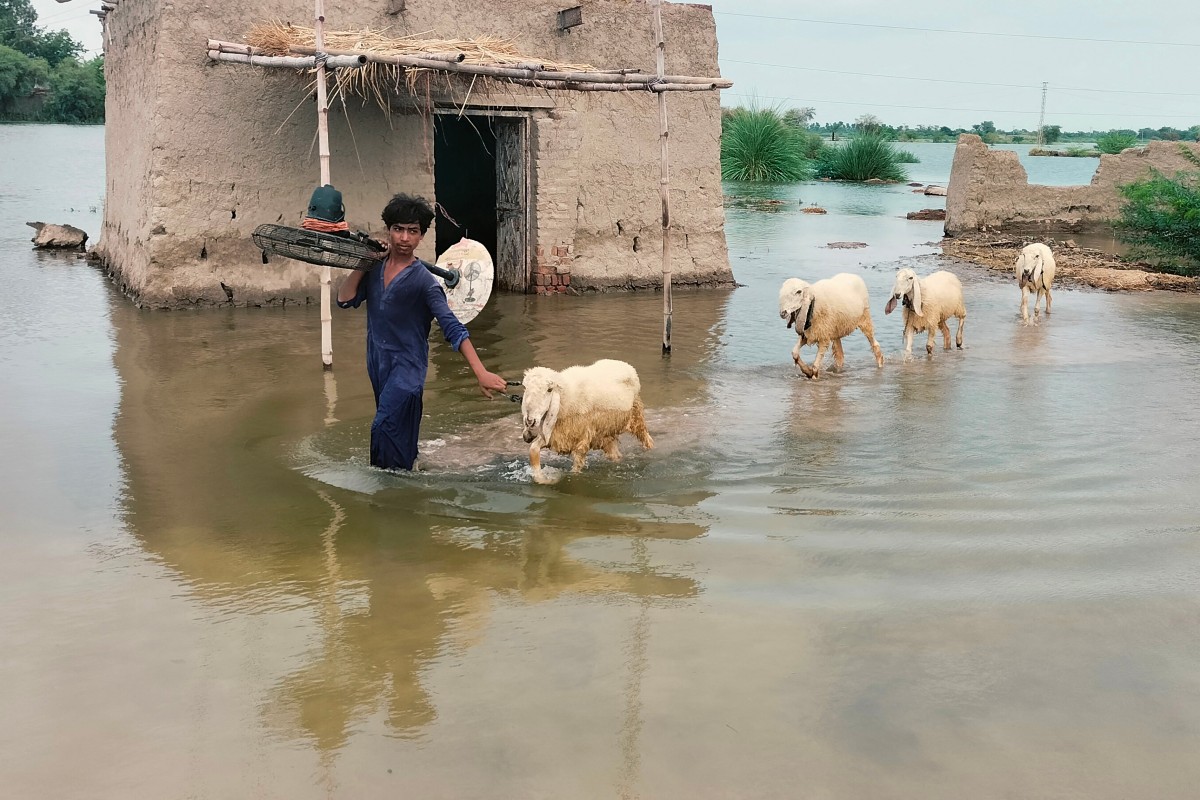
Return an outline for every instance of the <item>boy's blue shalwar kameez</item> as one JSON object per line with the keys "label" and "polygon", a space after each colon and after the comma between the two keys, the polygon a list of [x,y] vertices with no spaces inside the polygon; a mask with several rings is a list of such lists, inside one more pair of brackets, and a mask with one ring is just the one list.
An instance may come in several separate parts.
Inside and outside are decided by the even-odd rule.
{"label": "boy's blue shalwar kameez", "polygon": [[353,300],[337,303],[341,308],[356,308],[365,301],[367,305],[367,370],[373,387],[377,410],[371,429],[371,463],[378,467],[411,470],[418,454],[418,440],[422,411],[422,394],[428,367],[428,342],[432,320],[436,318],[448,343],[457,351],[470,334],[450,309],[442,286],[421,260],[417,260],[397,274],[389,285],[384,286],[384,262],[380,263],[363,278]]}

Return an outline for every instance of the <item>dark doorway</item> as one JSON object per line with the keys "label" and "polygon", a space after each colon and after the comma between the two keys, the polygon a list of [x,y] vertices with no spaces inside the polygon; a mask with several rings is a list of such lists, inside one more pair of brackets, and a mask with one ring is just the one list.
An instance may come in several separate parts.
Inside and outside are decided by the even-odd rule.
{"label": "dark doorway", "polygon": [[439,255],[464,236],[479,241],[492,255],[496,270],[496,283],[499,288],[524,292],[528,287],[527,224],[527,140],[525,118],[476,115],[438,114],[435,118],[435,195],[444,212],[438,214],[435,246]]}
{"label": "dark doorway", "polygon": [[496,248],[496,136],[489,117],[435,115],[435,196],[445,213],[438,213],[436,224],[436,249],[439,255],[464,236],[481,242],[495,258]]}

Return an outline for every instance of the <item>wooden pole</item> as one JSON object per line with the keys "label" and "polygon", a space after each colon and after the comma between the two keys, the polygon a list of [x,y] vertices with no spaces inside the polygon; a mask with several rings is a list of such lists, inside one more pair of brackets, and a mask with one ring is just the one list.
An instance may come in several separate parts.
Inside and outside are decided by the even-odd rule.
{"label": "wooden pole", "polygon": [[[670,197],[667,97],[666,91],[657,91],[660,132],[660,193],[662,208],[663,329],[662,354],[669,357],[672,347],[671,339],[672,327],[672,284]],[[657,81],[665,82],[665,42],[661,12],[661,0],[652,0],[654,34],[656,42],[656,61]]]}
{"label": "wooden pole", "polygon": [[[315,0],[315,38],[318,52],[316,70],[316,80],[318,115],[318,139],[320,170],[320,185],[330,184],[330,159],[328,125],[328,108],[325,60],[323,52],[324,42],[323,26],[324,20],[324,0]],[[322,361],[325,369],[331,369],[333,362],[332,352],[331,311],[331,267],[323,266],[320,273],[321,341]]]}

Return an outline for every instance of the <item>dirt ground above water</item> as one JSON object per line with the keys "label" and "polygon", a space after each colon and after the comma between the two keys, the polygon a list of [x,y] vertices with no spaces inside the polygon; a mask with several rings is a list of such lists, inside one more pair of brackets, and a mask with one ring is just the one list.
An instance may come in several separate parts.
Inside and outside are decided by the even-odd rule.
{"label": "dirt ground above water", "polygon": [[1156,289],[1183,292],[1200,292],[1200,279],[1151,271],[1144,262],[1126,262],[1104,251],[1076,246],[1072,240],[1043,239],[991,233],[975,233],[945,238],[941,241],[942,254],[1011,273],[1021,248],[1034,241],[1042,241],[1052,248],[1056,264],[1056,281],[1067,285],[1086,286],[1107,291],[1143,291]]}

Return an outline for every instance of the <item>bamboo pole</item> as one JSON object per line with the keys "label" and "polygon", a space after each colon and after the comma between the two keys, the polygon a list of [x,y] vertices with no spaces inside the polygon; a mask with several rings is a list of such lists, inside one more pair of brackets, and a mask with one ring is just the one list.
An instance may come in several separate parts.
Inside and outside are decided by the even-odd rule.
{"label": "bamboo pole", "polygon": [[[672,299],[671,230],[670,205],[669,150],[668,144],[669,136],[666,91],[658,91],[658,105],[660,132],[660,194],[662,207],[663,321],[662,354],[669,357],[672,347],[671,341],[673,308]],[[652,0],[654,34],[656,42],[656,64],[657,78],[660,84],[666,83],[665,70],[665,40],[661,12],[661,0]]]}
{"label": "bamboo pole", "polygon": [[[321,53],[316,56],[316,77],[318,116],[318,136],[320,171],[320,185],[330,184],[330,159],[328,125],[328,108],[326,78],[326,57]],[[322,361],[325,369],[331,369],[333,362],[332,352],[331,309],[331,267],[323,266],[320,273],[321,337]],[[324,42],[323,26],[324,20],[324,0],[315,0],[315,22],[314,26],[317,51],[323,50]]]}
{"label": "bamboo pole", "polygon": [[[397,55],[351,50],[327,50],[328,55],[366,55],[370,62],[417,68],[422,68],[499,78],[537,80],[555,80],[569,82],[589,82],[629,84],[634,86],[664,83],[669,84],[698,84],[707,88],[730,88],[733,84],[730,79],[685,76],[651,75],[622,71],[558,71],[532,68],[542,66],[535,64],[516,65],[504,67],[443,61],[428,57],[443,54]],[[296,45],[289,47],[289,52],[305,55],[313,55],[319,48]]]}
{"label": "bamboo pole", "polygon": [[[317,66],[317,58],[313,56],[280,56],[250,55],[213,50],[208,50],[208,57],[214,61],[246,64],[264,67],[279,67],[299,69],[310,69]],[[359,68],[365,66],[367,60],[363,57],[339,56],[327,58],[325,67],[334,68]]]}

